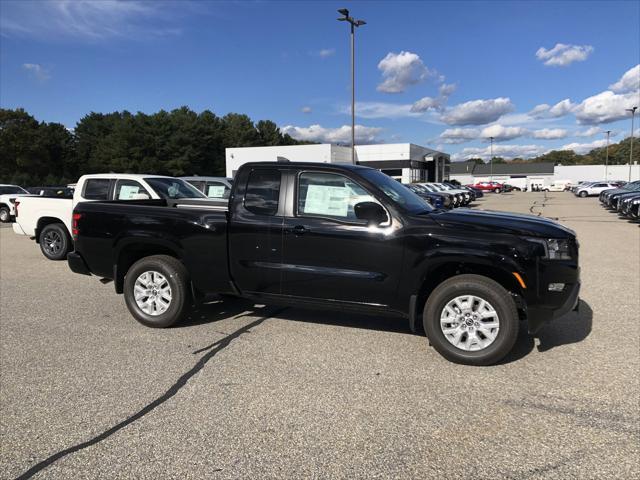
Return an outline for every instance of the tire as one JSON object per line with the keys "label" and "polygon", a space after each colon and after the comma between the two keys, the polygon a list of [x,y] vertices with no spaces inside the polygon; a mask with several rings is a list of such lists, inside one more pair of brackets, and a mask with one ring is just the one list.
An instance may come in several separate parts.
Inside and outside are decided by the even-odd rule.
{"label": "tire", "polygon": [[[516,306],[510,294],[498,283],[484,276],[466,274],[452,277],[436,287],[429,297],[424,308],[423,319],[424,328],[429,341],[442,356],[455,363],[478,366],[492,365],[504,358],[512,349],[518,336],[519,318]],[[448,311],[454,311],[446,308],[457,298],[470,296],[486,302],[483,310],[490,318],[474,320],[473,308],[478,309],[479,303],[468,302],[473,312],[468,316],[462,311],[462,319],[457,327],[454,327],[444,319]],[[450,333],[446,336],[443,329],[456,332],[452,335],[458,334],[457,340],[460,346],[453,345],[456,340]],[[476,328],[484,323],[485,326],[498,324],[497,328]],[[491,339],[484,332],[495,336]],[[469,320],[475,325],[467,325]]]}
{"label": "tire", "polygon": [[584,198],[588,196],[588,193],[585,191],[580,191],[578,195],[582,198]]}
{"label": "tire", "polygon": [[549,192],[550,191],[547,187],[547,189],[542,190],[545,192]]}
{"label": "tire", "polygon": [[1,206],[3,207],[0,207],[0,222],[4,223],[8,223],[11,221],[11,217],[9,208],[5,206]]}
{"label": "tire", "polygon": [[500,188],[496,188],[495,190],[494,188],[494,193],[498,194],[501,193],[501,189]]}
{"label": "tire", "polygon": [[[132,265],[127,272],[124,279],[124,294],[126,306],[134,318],[143,325],[154,328],[165,328],[173,325],[182,319],[190,302],[188,273],[183,264],[178,260],[172,257],[164,255],[156,255],[143,258]],[[143,287],[153,285],[152,289],[157,297],[143,296],[136,299],[136,292],[141,293]],[[152,288],[147,288],[147,292]]]}
{"label": "tire", "polygon": [[41,231],[39,237],[39,243],[42,253],[47,259],[57,261],[66,259],[68,253],[71,249],[71,245],[72,243],[65,226],[60,223],[54,223],[45,226]]}

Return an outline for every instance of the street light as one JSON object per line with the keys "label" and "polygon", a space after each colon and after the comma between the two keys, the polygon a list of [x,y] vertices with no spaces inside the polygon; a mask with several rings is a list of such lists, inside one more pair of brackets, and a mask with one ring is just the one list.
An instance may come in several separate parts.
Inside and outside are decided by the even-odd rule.
{"label": "street light", "polygon": [[359,27],[366,24],[366,22],[362,20],[357,20],[350,16],[349,15],[349,10],[345,8],[337,10],[339,11],[337,12],[344,16],[336,20],[349,22],[351,33],[350,37],[351,43],[351,76],[352,90],[351,113],[352,118],[351,133],[351,157],[352,163],[355,163],[355,28]]}
{"label": "street light", "polygon": [[631,182],[632,163],[633,155],[634,130],[634,119],[635,111],[636,111],[638,107],[634,105],[634,107],[624,110],[631,113],[632,118],[631,131],[630,148],[630,152],[628,181]]}
{"label": "street light", "polygon": [[493,145],[494,137],[490,137],[490,150],[491,154],[490,163],[490,182],[493,182]]}
{"label": "street light", "polygon": [[608,170],[609,147],[609,143],[610,135],[611,131],[609,130],[605,132],[607,135],[606,151],[605,168],[605,180],[608,180],[607,172]]}

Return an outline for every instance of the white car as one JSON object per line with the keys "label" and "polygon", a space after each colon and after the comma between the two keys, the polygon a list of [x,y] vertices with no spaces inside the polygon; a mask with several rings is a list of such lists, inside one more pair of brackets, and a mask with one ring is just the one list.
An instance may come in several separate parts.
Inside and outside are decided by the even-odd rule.
{"label": "white car", "polygon": [[594,183],[582,185],[575,190],[575,195],[583,198],[589,196],[593,196],[598,195],[605,190],[611,189],[618,188],[616,184],[614,184],[607,182],[594,182]]}
{"label": "white car", "polygon": [[73,249],[72,233],[73,229],[73,210],[78,203],[86,201],[131,200],[151,200],[189,198],[199,198],[206,199],[207,197],[188,183],[178,178],[154,175],[132,174],[95,174],[81,176],[74,191],[73,199],[27,196],[17,199],[15,203],[15,222],[13,226],[14,233],[28,236],[38,242],[44,256],[52,260],[66,259],[67,253]]}
{"label": "white car", "polygon": [[543,191],[552,192],[561,192],[567,190],[571,185],[571,181],[569,180],[554,180],[550,185],[543,188]]}
{"label": "white car", "polygon": [[16,198],[25,195],[29,195],[28,191],[19,186],[15,185],[0,184],[0,222],[7,223],[11,221],[15,216],[15,210],[14,203]]}

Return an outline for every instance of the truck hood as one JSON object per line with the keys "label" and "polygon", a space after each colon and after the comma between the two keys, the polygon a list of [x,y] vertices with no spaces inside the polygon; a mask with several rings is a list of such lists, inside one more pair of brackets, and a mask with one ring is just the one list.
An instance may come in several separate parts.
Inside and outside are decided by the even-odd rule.
{"label": "truck hood", "polygon": [[459,228],[467,230],[484,231],[517,235],[550,238],[562,238],[575,237],[574,231],[552,220],[532,215],[496,211],[463,209],[457,209],[449,211],[434,213],[432,218],[441,226],[449,228]]}

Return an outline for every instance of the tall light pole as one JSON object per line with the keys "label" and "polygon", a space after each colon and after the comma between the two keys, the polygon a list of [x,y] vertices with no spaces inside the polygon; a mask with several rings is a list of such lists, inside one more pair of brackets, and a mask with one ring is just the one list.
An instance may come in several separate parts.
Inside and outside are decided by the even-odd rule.
{"label": "tall light pole", "polygon": [[494,137],[490,137],[490,151],[491,155],[490,162],[490,182],[493,182],[493,145]]}
{"label": "tall light pole", "polygon": [[634,132],[634,118],[635,112],[638,108],[639,107],[635,106],[629,109],[626,109],[626,111],[631,113],[632,120],[631,127],[630,151],[629,168],[628,181],[631,182],[632,164],[633,154]]}
{"label": "tall light pole", "polygon": [[352,118],[351,133],[351,157],[352,163],[355,163],[355,28],[359,27],[366,24],[366,22],[362,20],[357,20],[350,16],[348,9],[343,8],[338,10],[337,12],[344,16],[336,20],[349,22],[351,34],[350,33],[351,53],[351,82],[352,90],[351,113]]}
{"label": "tall light pole", "polygon": [[611,131],[609,130],[605,132],[607,134],[606,147],[605,171],[604,181],[608,180],[608,167],[609,149],[609,145],[610,135]]}

